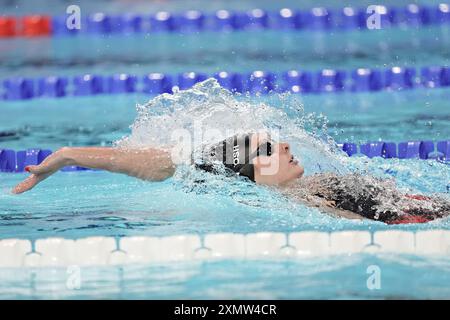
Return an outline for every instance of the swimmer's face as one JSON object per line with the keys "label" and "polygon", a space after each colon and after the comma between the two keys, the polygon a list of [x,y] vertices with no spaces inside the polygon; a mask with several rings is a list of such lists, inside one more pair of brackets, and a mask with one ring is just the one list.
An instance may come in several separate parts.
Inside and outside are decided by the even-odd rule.
{"label": "swimmer's face", "polygon": [[[294,157],[291,153],[290,147],[288,143],[278,143],[272,142],[271,155],[269,156],[265,155],[261,155],[252,160],[253,161],[255,172],[255,180],[257,184],[274,185],[280,185],[289,182],[302,176],[304,172],[304,169]],[[251,147],[253,153],[263,142],[271,141],[269,136],[264,133],[253,134],[251,140]]]}

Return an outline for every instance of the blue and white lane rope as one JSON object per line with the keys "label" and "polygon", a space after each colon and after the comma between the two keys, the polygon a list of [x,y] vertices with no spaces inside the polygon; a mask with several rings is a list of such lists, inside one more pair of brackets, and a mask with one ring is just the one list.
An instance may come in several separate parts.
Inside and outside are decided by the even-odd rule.
{"label": "blue and white lane rope", "polygon": [[401,7],[377,5],[372,5],[362,8],[353,7],[333,8],[316,7],[308,10],[301,10],[285,8],[275,11],[259,9],[254,9],[247,11],[239,11],[219,10],[213,13],[207,13],[196,10],[191,10],[181,13],[172,13],[165,11],[158,12],[154,14],[137,14],[129,13],[112,15],[103,13],[96,13],[79,17],[75,24],[73,15],[52,16],[35,14],[20,17],[12,16],[0,16],[0,39],[22,36],[27,38],[71,35],[82,34],[107,36],[112,35],[153,34],[162,32],[181,33],[185,34],[209,31],[215,32],[276,30],[299,31],[305,30],[322,31],[370,30],[375,29],[384,29],[397,26],[415,28],[433,26],[444,26],[450,24],[450,6],[444,3],[434,5],[425,5],[411,4]]}
{"label": "blue and white lane rope", "polygon": [[[339,147],[350,156],[362,155],[371,158],[376,157],[406,159],[434,159],[445,162],[450,161],[450,140],[436,142],[430,141],[413,141],[396,143],[379,141],[366,143],[358,145],[353,143],[338,144]],[[35,148],[17,151],[9,149],[0,149],[0,172],[24,172],[24,168],[29,165],[35,165],[39,164],[53,152],[51,150]],[[62,168],[62,171],[79,171],[88,169],[75,166]]]}
{"label": "blue and white lane rope", "polygon": [[187,89],[209,77],[213,77],[225,88],[231,91],[243,93],[262,94],[277,92],[288,92],[306,94],[316,94],[338,92],[374,92],[382,90],[395,91],[419,88],[443,88],[450,87],[450,66],[430,66],[419,68],[395,66],[387,69],[361,68],[352,70],[326,69],[317,71],[295,70],[280,72],[253,71],[248,73],[230,72],[220,72],[210,75],[204,73],[190,72],[181,73],[174,75],[159,73],[151,73],[141,77],[127,74],[118,74],[107,76],[88,74],[71,78],[63,76],[51,76],[34,79],[25,77],[7,79],[3,81],[3,88],[0,92],[0,97],[6,100],[23,100],[41,97],[49,97],[56,98],[68,96],[84,96],[104,94],[144,93],[154,95],[165,93],[171,93],[174,87],[181,89]]}

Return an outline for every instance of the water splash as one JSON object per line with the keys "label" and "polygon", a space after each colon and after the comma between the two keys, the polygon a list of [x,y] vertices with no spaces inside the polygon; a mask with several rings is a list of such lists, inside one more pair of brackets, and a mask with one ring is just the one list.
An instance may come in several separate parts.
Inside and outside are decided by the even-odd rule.
{"label": "water splash", "polygon": [[[194,150],[205,144],[215,143],[237,133],[268,131],[273,135],[275,131],[277,140],[290,143],[292,151],[305,167],[305,175],[312,175],[318,173],[327,173],[344,175],[348,178],[325,179],[322,187],[331,192],[346,194],[358,203],[374,201],[375,219],[387,213],[401,214],[404,207],[411,206],[413,201],[406,200],[400,195],[416,191],[425,184],[431,192],[441,190],[433,190],[432,186],[436,186],[436,179],[448,179],[448,169],[445,165],[432,168],[434,176],[428,184],[420,179],[431,169],[421,160],[407,160],[406,168],[417,167],[413,179],[406,180],[405,165],[398,160],[370,159],[364,157],[349,158],[341,151],[327,131],[327,119],[323,114],[306,113],[301,103],[292,95],[287,94],[259,97],[234,94],[220,86],[215,79],[208,79],[187,90],[157,96],[146,104],[138,106],[138,117],[132,125],[130,135],[117,142],[118,147],[172,146],[180,141],[173,138],[173,133],[182,130],[189,133],[189,138],[182,141],[187,149]],[[292,210],[296,207],[287,201],[283,201],[282,196],[241,180],[224,176],[215,176],[187,166],[178,169],[174,179],[180,182],[177,186],[190,192],[214,194],[251,207],[280,208],[280,204],[287,210]],[[402,190],[399,190],[392,173],[399,173]],[[352,179],[351,173],[357,173],[365,179]],[[293,191],[298,195],[301,190],[307,192],[310,188],[306,187]],[[212,131],[215,134],[204,134]],[[386,170],[386,165],[392,166]],[[372,193],[372,198],[367,200]]]}
{"label": "water splash", "polygon": [[[215,79],[208,79],[187,90],[174,92],[173,94],[163,94],[154,98],[144,105],[137,105],[138,115],[131,127],[131,134],[115,143],[120,147],[172,146],[176,143],[185,143],[185,149],[194,150],[205,144],[214,143],[222,140],[237,133],[267,131],[271,133],[273,138],[290,143],[293,151],[307,169],[307,174],[326,171],[342,171],[346,169],[342,164],[343,155],[338,150],[326,130],[326,116],[305,113],[302,104],[293,96],[288,94],[268,96],[269,98],[247,96],[233,93],[221,87]],[[182,131],[190,133],[190,138],[183,141],[174,139],[174,133]]]}

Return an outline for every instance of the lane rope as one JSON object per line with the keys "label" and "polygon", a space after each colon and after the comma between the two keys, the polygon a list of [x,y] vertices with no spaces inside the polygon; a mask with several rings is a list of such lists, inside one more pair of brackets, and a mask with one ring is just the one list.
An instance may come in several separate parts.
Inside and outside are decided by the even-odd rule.
{"label": "lane rope", "polygon": [[370,68],[358,68],[353,70],[323,69],[318,71],[298,70],[291,70],[283,72],[271,72],[259,70],[247,73],[231,72],[224,71],[209,75],[201,72],[186,72],[173,75],[161,73],[150,73],[144,76],[125,74],[117,74],[106,76],[95,74],[87,74],[73,77],[53,76],[37,78],[19,77],[4,80],[0,96],[6,100],[24,100],[41,97],[58,98],[68,96],[87,96],[103,94],[119,94],[142,93],[154,95],[165,93],[172,93],[175,87],[182,90],[187,89],[200,82],[212,77],[216,79],[222,87],[234,92],[256,94],[266,94],[284,92],[288,92],[304,94],[316,94],[350,92],[375,92],[383,90],[394,92],[422,88],[445,88],[450,87],[450,66],[428,66],[420,68],[394,66],[389,68],[382,69]]}
{"label": "lane rope", "polygon": [[[366,156],[370,158],[379,157],[387,159],[397,158],[400,159],[411,159],[434,160],[450,163],[450,140],[446,140],[435,142],[426,140],[424,141],[415,141],[401,142],[397,144],[393,142],[386,142],[382,141],[370,142],[358,145],[354,143],[348,143],[338,144],[338,147],[342,150],[349,156]],[[0,149],[0,172],[7,172],[11,173],[24,172],[26,166],[39,164],[53,152],[47,149],[33,148],[22,150]],[[83,171],[88,169],[76,166],[63,167],[62,171]]]}
{"label": "lane rope", "polygon": [[[103,13],[96,13],[80,17],[81,29],[68,28],[68,16],[30,15],[21,17],[9,16],[0,16],[0,38],[56,36],[82,34],[97,34],[102,35],[168,32],[193,33],[212,31],[270,30],[315,30],[319,31],[336,30],[368,30],[373,28],[408,27],[418,28],[433,25],[448,25],[450,21],[450,6],[445,3],[427,6],[428,5],[409,4],[403,7],[378,5],[361,8],[352,7],[336,8],[317,7],[303,10],[285,8],[275,11],[256,9],[244,11],[219,10],[210,14],[196,10],[190,10],[180,13],[172,13],[165,11],[158,12],[150,15],[134,14],[130,13],[111,15]],[[380,21],[376,22],[374,14]]]}

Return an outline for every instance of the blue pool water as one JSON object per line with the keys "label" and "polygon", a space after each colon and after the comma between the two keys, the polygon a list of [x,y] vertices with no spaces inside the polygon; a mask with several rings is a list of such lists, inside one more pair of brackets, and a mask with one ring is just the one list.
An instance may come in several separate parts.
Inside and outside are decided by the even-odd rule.
{"label": "blue pool water", "polygon": [[[20,297],[48,299],[62,298],[71,299],[102,299],[106,298],[125,299],[205,299],[205,297],[216,299],[399,299],[432,299],[449,297],[448,285],[449,279],[448,258],[429,260],[418,257],[398,256],[376,257],[363,255],[344,258],[309,259],[302,261],[244,261],[236,260],[201,263],[185,263],[168,265],[132,266],[121,268],[86,268],[82,270],[82,277],[85,284],[82,290],[68,290],[65,285],[66,269],[22,270],[6,270],[0,274],[0,298]],[[366,268],[370,265],[379,265],[382,271],[381,290],[369,291],[366,286],[367,275]]]}
{"label": "blue pool water", "polygon": [[[425,224],[391,226],[370,220],[358,221],[334,218],[285,198],[268,188],[251,186],[239,181],[228,184],[214,177],[203,186],[192,186],[191,172],[180,169],[174,177],[163,182],[151,183],[124,176],[98,172],[59,173],[28,193],[18,196],[11,195],[8,190],[27,175],[0,173],[0,239],[17,238],[34,240],[49,237],[79,238],[91,236],[120,237],[142,235],[160,236],[225,232],[249,233],[265,231],[288,232],[310,230],[328,231],[345,230],[394,230],[450,229],[450,217]],[[143,75],[148,72],[231,71],[308,69],[401,66],[448,65],[450,41],[448,26],[428,29],[388,30],[324,34],[273,32],[242,32],[234,34],[162,35],[151,37],[103,38],[89,37],[31,40],[0,40],[0,79],[17,76],[76,75],[91,72],[110,74],[121,72]],[[0,298],[236,298],[450,298],[450,263],[447,258],[428,258],[411,255],[358,255],[286,261],[244,261],[229,259],[225,261],[118,267],[82,268],[83,284],[80,290],[70,290],[65,286],[66,268],[0,269]],[[441,140],[450,138],[449,90],[445,89],[421,89],[399,92],[390,92],[296,96],[228,97],[219,91],[201,87],[207,101],[180,93],[180,106],[203,116],[221,129],[227,129],[227,118],[215,113],[217,101],[223,101],[259,116],[248,120],[238,119],[236,126],[255,129],[279,127],[283,138],[292,144],[293,151],[305,164],[306,174],[326,170],[366,170],[372,175],[395,179],[400,187],[422,193],[439,193],[449,197],[450,166],[433,161],[414,160],[351,158],[330,149],[329,137],[337,142],[380,140],[398,142],[418,139]],[[26,101],[0,101],[0,148],[22,149],[33,147],[56,149],[64,145],[77,146],[109,145],[131,134],[131,142],[163,141],[175,124],[190,127],[193,118],[180,109],[161,121],[160,109],[147,111],[145,121],[144,140],[137,139],[136,127],[130,128],[136,118],[143,119],[134,106],[145,103],[152,97],[142,94],[127,95],[41,99]],[[366,285],[368,265],[379,265],[383,273],[382,290],[369,291]],[[221,7],[246,8],[258,6],[273,7],[273,2],[232,2],[208,4],[211,10]],[[167,8],[191,9],[199,3],[174,1]],[[20,14],[32,10],[19,1],[19,8],[7,8],[8,12]],[[86,2],[87,10],[95,11],[103,8]],[[323,2],[328,6],[340,6],[338,2]],[[108,8],[113,12],[123,7],[116,5]],[[286,6],[297,6],[296,2],[285,1]]]}

